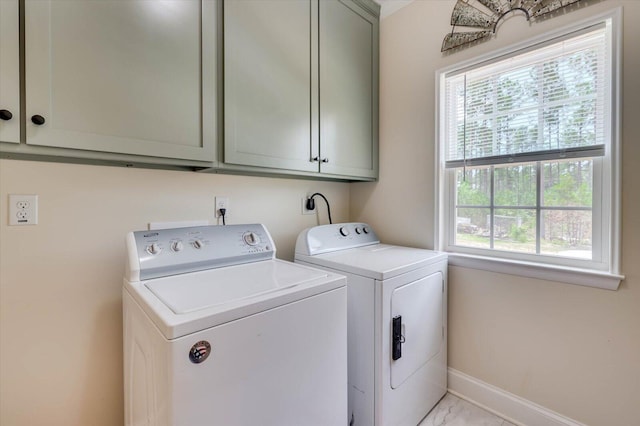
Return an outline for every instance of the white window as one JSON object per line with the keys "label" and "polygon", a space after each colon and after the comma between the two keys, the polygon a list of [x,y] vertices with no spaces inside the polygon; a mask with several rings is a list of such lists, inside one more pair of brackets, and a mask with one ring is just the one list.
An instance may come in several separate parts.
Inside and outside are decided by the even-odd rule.
{"label": "white window", "polygon": [[618,229],[619,199],[617,65],[618,25],[620,10],[494,55],[459,65],[439,72],[439,130],[439,247],[450,252],[452,263],[605,288],[617,288],[621,277],[618,270]]}

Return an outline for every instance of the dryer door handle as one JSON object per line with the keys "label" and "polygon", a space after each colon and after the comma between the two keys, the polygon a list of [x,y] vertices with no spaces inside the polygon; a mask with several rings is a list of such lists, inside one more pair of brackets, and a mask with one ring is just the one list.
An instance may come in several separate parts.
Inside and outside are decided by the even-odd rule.
{"label": "dryer door handle", "polygon": [[401,358],[402,354],[402,344],[405,340],[402,334],[402,316],[395,316],[392,321],[392,359],[395,361]]}

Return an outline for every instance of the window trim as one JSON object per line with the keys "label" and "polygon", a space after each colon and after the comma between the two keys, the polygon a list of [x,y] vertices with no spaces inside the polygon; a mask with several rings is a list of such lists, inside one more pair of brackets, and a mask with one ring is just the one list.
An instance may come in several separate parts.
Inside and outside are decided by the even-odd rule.
{"label": "window trim", "polygon": [[[451,265],[498,272],[515,275],[612,290],[616,290],[624,276],[619,272],[620,254],[620,225],[621,167],[620,158],[621,96],[622,6],[609,11],[498,50],[436,71],[436,98],[435,191],[436,197],[434,223],[436,248],[448,252]],[[610,128],[611,139],[601,167],[597,167],[599,173],[608,174],[608,179],[594,179],[594,185],[607,184],[600,192],[602,199],[599,206],[593,206],[594,219],[608,226],[599,226],[601,230],[601,258],[605,263],[604,269],[577,267],[571,260],[551,263],[543,262],[544,256],[536,257],[541,262],[524,260],[516,255],[500,257],[465,249],[447,245],[451,238],[451,210],[455,200],[450,196],[452,189],[444,187],[448,180],[450,185],[456,180],[446,178],[445,160],[443,141],[446,130],[444,100],[445,77],[484,64],[496,61],[501,58],[534,48],[539,45],[583,31],[587,28],[604,24],[611,38],[610,66],[611,72],[610,90],[611,96],[609,108],[611,112],[610,121],[605,124]],[[609,204],[611,208],[600,208]]]}
{"label": "window trim", "polygon": [[617,290],[621,281],[625,279],[623,275],[601,271],[555,265],[546,265],[539,263],[492,257],[458,253],[448,253],[449,266],[457,266],[524,277],[532,278],[611,290]]}

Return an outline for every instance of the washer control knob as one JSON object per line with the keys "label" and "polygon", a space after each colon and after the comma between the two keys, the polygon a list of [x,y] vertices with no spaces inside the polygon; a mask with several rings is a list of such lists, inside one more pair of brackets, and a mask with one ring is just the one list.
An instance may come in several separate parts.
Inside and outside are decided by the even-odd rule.
{"label": "washer control knob", "polygon": [[243,239],[245,243],[251,246],[254,246],[260,243],[260,238],[256,233],[252,232],[248,232],[243,235]]}
{"label": "washer control knob", "polygon": [[350,233],[347,227],[341,227],[340,230],[339,229],[341,235],[347,237]]}
{"label": "washer control knob", "polygon": [[361,228],[357,227],[355,229],[356,234],[360,235],[362,232]]}
{"label": "washer control knob", "polygon": [[178,240],[171,243],[171,247],[172,251],[177,252],[182,251],[184,247],[184,245],[182,241]]}
{"label": "washer control knob", "polygon": [[197,239],[193,242],[193,244],[194,248],[199,249],[201,249],[204,245],[204,244],[201,240]]}
{"label": "washer control knob", "polygon": [[157,243],[153,243],[148,246],[147,247],[147,252],[151,254],[151,255],[155,255],[159,254],[162,250],[162,247]]}
{"label": "washer control knob", "polygon": [[363,227],[362,230],[365,234],[368,234],[369,232],[369,228],[367,227]]}

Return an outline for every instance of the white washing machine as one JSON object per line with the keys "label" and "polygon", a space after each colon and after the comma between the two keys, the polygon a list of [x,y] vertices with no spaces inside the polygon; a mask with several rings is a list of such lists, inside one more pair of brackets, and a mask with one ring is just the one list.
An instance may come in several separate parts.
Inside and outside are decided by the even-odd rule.
{"label": "white washing machine", "polygon": [[125,425],[181,426],[282,425],[345,425],[347,416],[347,365],[346,296],[345,277],[336,274],[276,259],[274,244],[265,226],[255,225],[209,226],[134,232],[127,235],[127,264],[123,292],[124,336]]}
{"label": "white washing machine", "polygon": [[327,271],[346,275],[348,291],[348,342],[349,412],[350,424],[360,426],[382,425],[386,426],[417,425],[447,392],[447,254],[434,251],[381,244],[372,228],[365,223],[346,223],[313,227],[305,230],[297,237],[295,262],[322,268]]}

